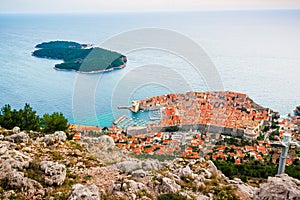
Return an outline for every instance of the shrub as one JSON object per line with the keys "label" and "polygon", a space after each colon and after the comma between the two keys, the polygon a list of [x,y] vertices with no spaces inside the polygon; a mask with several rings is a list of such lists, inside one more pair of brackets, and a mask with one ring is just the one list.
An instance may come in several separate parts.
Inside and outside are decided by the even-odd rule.
{"label": "shrub", "polygon": [[20,127],[21,130],[31,130],[35,131],[40,129],[40,119],[38,115],[37,117],[36,111],[33,111],[29,104],[25,104],[24,108],[19,110],[14,109],[12,110],[10,105],[8,104],[3,107],[2,108],[0,112],[0,126],[5,127],[3,128],[11,129],[16,126]]}
{"label": "shrub", "polygon": [[66,131],[67,129],[67,125],[68,121],[64,116],[62,113],[55,112],[51,115],[47,114],[44,114],[42,122],[43,130],[43,132],[48,133],[52,133],[56,131]]}
{"label": "shrub", "polygon": [[167,193],[165,194],[159,195],[157,199],[160,200],[185,200],[186,198],[176,193]]}

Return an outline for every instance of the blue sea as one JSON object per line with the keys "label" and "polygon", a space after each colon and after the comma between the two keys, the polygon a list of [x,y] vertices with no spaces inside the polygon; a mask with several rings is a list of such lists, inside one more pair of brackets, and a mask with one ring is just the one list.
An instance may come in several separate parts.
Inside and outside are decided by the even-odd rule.
{"label": "blue sea", "polygon": [[[211,89],[204,78],[196,74],[189,62],[173,52],[169,52],[162,49],[145,48],[129,52],[119,52],[126,54],[128,61],[126,68],[100,74],[80,74],[70,71],[57,71],[53,69],[54,65],[63,61],[36,58],[31,55],[36,44],[46,41],[59,40],[66,40],[92,44],[99,46],[110,38],[128,31],[147,28],[156,28],[170,30],[182,35],[196,43],[206,54],[210,59],[218,74],[224,89],[246,93],[255,101],[263,106],[279,111],[283,115],[290,113],[300,101],[300,10],[278,10],[274,11],[240,11],[186,12],[120,13],[86,14],[58,14],[54,15],[40,14],[0,14],[0,106],[8,104],[15,108],[21,108],[27,102],[41,115],[58,111],[64,113],[71,123],[105,126],[109,126],[114,119],[122,114],[133,115],[127,111],[115,109],[117,105],[128,105],[134,99],[143,99],[150,96],[161,95],[167,93],[186,92],[187,90],[204,91]],[[133,116],[145,120],[149,117],[147,112]],[[152,69],[156,67],[162,67],[162,73]],[[127,41],[121,41],[119,45],[124,45]]]}

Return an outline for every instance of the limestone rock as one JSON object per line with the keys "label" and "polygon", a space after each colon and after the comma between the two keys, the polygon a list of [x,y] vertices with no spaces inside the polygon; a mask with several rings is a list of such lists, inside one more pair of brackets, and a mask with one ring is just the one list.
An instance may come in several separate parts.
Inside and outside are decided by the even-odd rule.
{"label": "limestone rock", "polygon": [[9,171],[13,169],[23,170],[24,169],[29,167],[29,165],[30,159],[26,160],[20,155],[16,156],[14,156],[5,160],[1,163],[1,170],[5,171]]}
{"label": "limestone rock", "polygon": [[187,166],[186,167],[179,169],[178,175],[180,176],[178,177],[185,178],[193,178],[193,171],[189,168],[191,167]]}
{"label": "limestone rock", "polygon": [[45,183],[49,185],[62,185],[66,177],[66,169],[65,165],[60,164],[52,162],[53,161],[43,161],[40,163],[40,167],[44,172],[46,176],[45,177]]}
{"label": "limestone rock", "polygon": [[115,147],[115,143],[112,137],[110,137],[106,135],[103,135],[98,138],[98,142],[104,143],[107,149],[108,148],[113,148]]}
{"label": "limestone rock", "polygon": [[245,183],[240,179],[238,178],[234,178],[233,180],[229,180],[229,183],[231,183],[233,187],[237,188],[237,191],[239,195],[242,199],[248,200],[253,199],[254,196],[258,188],[253,187]]}
{"label": "limestone rock", "polygon": [[28,143],[30,140],[30,138],[27,133],[23,132],[18,132],[20,133],[13,134],[5,137],[4,139],[8,141],[10,141],[16,143],[16,142],[23,143]]}
{"label": "limestone rock", "polygon": [[267,183],[265,183],[261,184],[259,189],[257,193],[255,194],[254,199],[257,200],[261,199],[268,200],[300,200],[300,181],[294,178],[290,177],[286,174],[282,174],[274,177],[269,177]]}
{"label": "limestone rock", "polygon": [[217,174],[219,173],[219,171],[215,165],[211,160],[208,160],[207,163],[209,164],[210,170],[212,173]]}
{"label": "limestone rock", "polygon": [[173,180],[169,178],[165,177],[162,180],[162,185],[161,183],[160,190],[164,193],[176,193],[181,189],[180,185],[179,185]]}
{"label": "limestone rock", "polygon": [[48,145],[54,144],[56,142],[64,142],[67,138],[66,134],[62,131],[56,131],[54,134],[50,134],[45,136],[44,138],[44,142]]}
{"label": "limestone rock", "polygon": [[142,168],[142,162],[140,161],[122,161],[124,162],[120,162],[115,165],[118,169],[119,169],[124,173],[130,173],[136,170],[138,170]]}
{"label": "limestone rock", "polygon": [[8,149],[8,144],[6,143],[0,143],[0,156],[6,153]]}
{"label": "limestone rock", "polygon": [[96,185],[84,186],[80,184],[75,184],[74,186],[73,184],[72,190],[73,190],[68,200],[98,200],[100,199],[98,189]]}
{"label": "limestone rock", "polygon": [[36,181],[25,177],[23,172],[11,171],[12,172],[8,172],[5,177],[7,180],[7,184],[11,187],[20,189],[24,191],[29,191],[33,194],[36,192],[34,191],[42,188],[42,185]]}
{"label": "limestone rock", "polygon": [[144,161],[136,160],[132,160],[120,162],[115,165],[118,168],[124,173],[131,173],[134,171],[142,169],[142,170],[147,171],[159,170],[161,167],[161,165],[158,160],[154,159],[148,159]]}
{"label": "limestone rock", "polygon": [[162,166],[161,166],[160,162],[156,159],[148,159],[143,162],[142,163],[142,169],[146,171],[158,170],[161,169]]}
{"label": "limestone rock", "polygon": [[143,183],[137,182],[133,180],[124,180],[123,186],[122,187],[124,190],[131,191],[134,193],[138,192],[139,190],[146,189],[146,187]]}
{"label": "limestone rock", "polygon": [[16,134],[20,133],[20,128],[16,126],[16,128],[15,126],[12,130],[14,134]]}
{"label": "limestone rock", "polygon": [[132,176],[136,178],[141,178],[145,177],[148,173],[145,171],[141,169],[137,170],[132,172]]}

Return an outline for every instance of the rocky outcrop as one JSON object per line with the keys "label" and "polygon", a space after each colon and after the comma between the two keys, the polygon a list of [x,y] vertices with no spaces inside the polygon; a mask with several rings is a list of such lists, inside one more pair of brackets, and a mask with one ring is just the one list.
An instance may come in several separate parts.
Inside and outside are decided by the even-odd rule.
{"label": "rocky outcrop", "polygon": [[[183,159],[179,158],[169,161],[160,162],[154,159],[139,160],[125,150],[121,150],[116,147],[112,139],[106,136],[84,139],[80,141],[67,141],[65,132],[56,132],[52,135],[34,137],[27,138],[27,133],[15,131],[5,131],[0,143],[0,191],[4,191],[3,199],[8,199],[11,194],[24,196],[25,199],[67,199],[72,200],[95,199],[128,199],[132,200],[145,199],[156,199],[161,195],[167,193],[175,193],[186,199],[232,199],[239,197],[244,200],[251,199],[299,199],[300,181],[285,175],[270,177],[267,183],[261,184],[260,188],[255,188],[244,183],[239,179],[230,180],[216,168],[213,162],[202,159]],[[103,164],[99,162],[103,157],[111,162]],[[101,157],[95,157],[101,153]]]}
{"label": "rocky outcrop", "polygon": [[131,160],[120,162],[114,165],[118,168],[123,172],[126,173],[131,173],[138,170],[151,171],[155,170],[154,171],[158,170],[162,168],[162,166],[158,160],[154,159],[148,159],[144,161],[138,160]]}
{"label": "rocky outcrop", "polygon": [[12,188],[16,188],[21,190],[22,191],[27,191],[32,194],[34,194],[38,192],[42,195],[45,193],[42,190],[38,191],[36,191],[43,188],[41,184],[38,182],[29,178],[25,177],[23,172],[11,171],[7,173],[6,174],[4,178],[7,180],[8,187],[9,186]]}
{"label": "rocky outcrop", "polygon": [[132,161],[128,161],[120,162],[114,165],[117,167],[117,168],[121,170],[121,172],[126,173],[130,173],[137,170],[142,169],[142,161],[139,161],[136,160]]}
{"label": "rocky outcrop", "polygon": [[165,177],[163,178],[162,179],[162,183],[160,187],[160,191],[163,193],[176,193],[181,189],[180,185],[179,185],[173,180],[169,178]]}
{"label": "rocky outcrop", "polygon": [[101,143],[102,145],[102,150],[107,151],[110,149],[116,148],[115,147],[115,143],[112,137],[110,137],[106,135],[102,135],[99,137],[88,137],[82,138],[82,141],[88,143],[94,144],[98,144]]}
{"label": "rocky outcrop", "polygon": [[143,178],[149,174],[149,173],[141,169],[135,171],[133,171],[131,175],[133,176],[131,177],[139,178]]}
{"label": "rocky outcrop", "polygon": [[253,198],[254,196],[257,191],[257,188],[251,186],[245,183],[238,178],[234,178],[233,180],[229,180],[229,184],[230,183],[236,188],[239,195],[241,199],[246,200],[254,199]]}
{"label": "rocky outcrop", "polygon": [[17,133],[4,137],[4,141],[5,140],[16,143],[28,143],[30,140],[30,138],[27,133],[23,132],[18,132],[20,133]]}
{"label": "rocky outcrop", "polygon": [[16,134],[20,133],[20,128],[18,127],[14,127],[12,130],[13,133]]}
{"label": "rocky outcrop", "polygon": [[53,161],[42,161],[40,164],[40,168],[44,171],[45,175],[45,183],[51,186],[52,185],[62,185],[66,177],[66,169],[65,165],[52,162]]}
{"label": "rocky outcrop", "polygon": [[266,183],[261,184],[259,189],[257,193],[255,194],[254,199],[254,200],[258,200],[262,199],[267,200],[300,200],[300,181],[285,174],[281,174],[274,177],[269,177]]}
{"label": "rocky outcrop", "polygon": [[58,142],[62,142],[66,141],[67,137],[65,133],[62,131],[57,131],[53,134],[47,135],[44,137],[44,142],[48,145],[54,144],[54,143]]}
{"label": "rocky outcrop", "polygon": [[119,182],[113,182],[111,186],[108,191],[110,195],[113,195],[119,198],[123,198],[126,197],[130,199],[136,199],[137,194],[141,191],[148,191],[149,189],[146,185],[140,182],[134,181],[136,180],[125,179]]}
{"label": "rocky outcrop", "polygon": [[0,143],[0,156],[6,153],[8,149],[8,143]]}
{"label": "rocky outcrop", "polygon": [[100,199],[98,189],[99,188],[95,185],[86,186],[79,184],[74,184],[72,188],[72,192],[68,200],[98,200]]}

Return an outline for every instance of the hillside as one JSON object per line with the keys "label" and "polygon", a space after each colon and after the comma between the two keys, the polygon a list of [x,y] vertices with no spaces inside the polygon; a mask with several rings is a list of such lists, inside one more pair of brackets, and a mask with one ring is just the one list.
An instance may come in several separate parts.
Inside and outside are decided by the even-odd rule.
{"label": "hillside", "polygon": [[[212,162],[201,159],[193,160],[177,159],[162,162],[152,159],[140,160],[131,156],[129,152],[117,148],[111,138],[105,135],[95,138],[85,138],[81,141],[68,140],[65,132],[56,132],[48,136],[37,132],[21,132],[17,127],[12,130],[0,130],[0,199],[67,199],[71,200],[80,199],[161,199],[262,199],[298,199],[300,192],[300,181],[289,177],[285,175],[278,177],[269,178],[267,183],[263,183],[260,188],[255,188],[244,183],[238,179],[230,180],[219,171]],[[282,187],[283,183],[287,186]]]}

